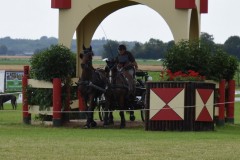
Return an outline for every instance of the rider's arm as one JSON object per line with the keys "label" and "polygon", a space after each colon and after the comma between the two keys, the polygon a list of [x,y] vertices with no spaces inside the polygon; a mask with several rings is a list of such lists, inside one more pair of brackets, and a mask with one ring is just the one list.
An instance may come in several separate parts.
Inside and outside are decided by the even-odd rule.
{"label": "rider's arm", "polygon": [[138,69],[138,66],[134,57],[130,51],[129,54],[129,59],[132,64],[135,68],[136,69]]}

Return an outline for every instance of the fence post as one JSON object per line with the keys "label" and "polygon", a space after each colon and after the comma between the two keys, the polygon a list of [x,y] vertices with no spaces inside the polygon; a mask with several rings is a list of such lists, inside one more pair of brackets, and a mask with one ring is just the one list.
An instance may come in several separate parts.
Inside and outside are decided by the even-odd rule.
{"label": "fence post", "polygon": [[27,93],[28,80],[29,76],[29,66],[24,66],[24,73],[22,79],[22,107],[23,119],[23,123],[26,124],[30,124],[31,122],[31,114],[29,114],[28,106]]}
{"label": "fence post", "polygon": [[81,95],[81,93],[78,88],[78,93],[79,107],[80,112],[81,111],[85,111],[84,101]]}
{"label": "fence post", "polygon": [[219,99],[218,103],[219,113],[217,123],[218,126],[223,126],[225,123],[225,82],[226,82],[224,79],[220,81],[219,88]]}
{"label": "fence post", "polygon": [[227,109],[227,113],[226,122],[230,123],[234,123],[234,109],[235,93],[235,80],[229,80],[228,83],[228,100]]}
{"label": "fence post", "polygon": [[53,126],[56,127],[61,126],[62,124],[62,115],[61,110],[62,106],[61,99],[61,79],[59,78],[54,78],[53,81]]}

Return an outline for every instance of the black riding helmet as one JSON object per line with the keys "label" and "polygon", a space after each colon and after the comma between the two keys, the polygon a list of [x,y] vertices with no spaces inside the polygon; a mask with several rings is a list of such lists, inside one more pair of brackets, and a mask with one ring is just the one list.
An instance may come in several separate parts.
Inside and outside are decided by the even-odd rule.
{"label": "black riding helmet", "polygon": [[122,44],[118,46],[118,50],[126,50],[126,46]]}

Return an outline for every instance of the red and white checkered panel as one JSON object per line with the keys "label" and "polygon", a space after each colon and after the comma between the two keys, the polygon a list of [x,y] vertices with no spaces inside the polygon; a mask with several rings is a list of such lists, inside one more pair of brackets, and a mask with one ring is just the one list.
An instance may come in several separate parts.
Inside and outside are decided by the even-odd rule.
{"label": "red and white checkered panel", "polygon": [[214,115],[213,111],[214,103],[214,90],[210,89],[196,89],[196,103],[195,116],[196,114],[195,120],[198,121],[202,121],[209,122],[213,121],[213,115]]}
{"label": "red and white checkered panel", "polygon": [[183,120],[184,118],[184,97],[185,89],[183,88],[151,88],[150,93],[150,105],[149,103],[150,115],[149,113],[150,120]]}

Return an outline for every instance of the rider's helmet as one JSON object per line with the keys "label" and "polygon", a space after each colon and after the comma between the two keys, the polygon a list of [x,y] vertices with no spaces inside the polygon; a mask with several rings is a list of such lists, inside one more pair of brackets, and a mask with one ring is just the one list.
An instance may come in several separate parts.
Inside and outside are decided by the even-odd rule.
{"label": "rider's helmet", "polygon": [[126,46],[122,44],[118,46],[118,50],[126,50]]}

